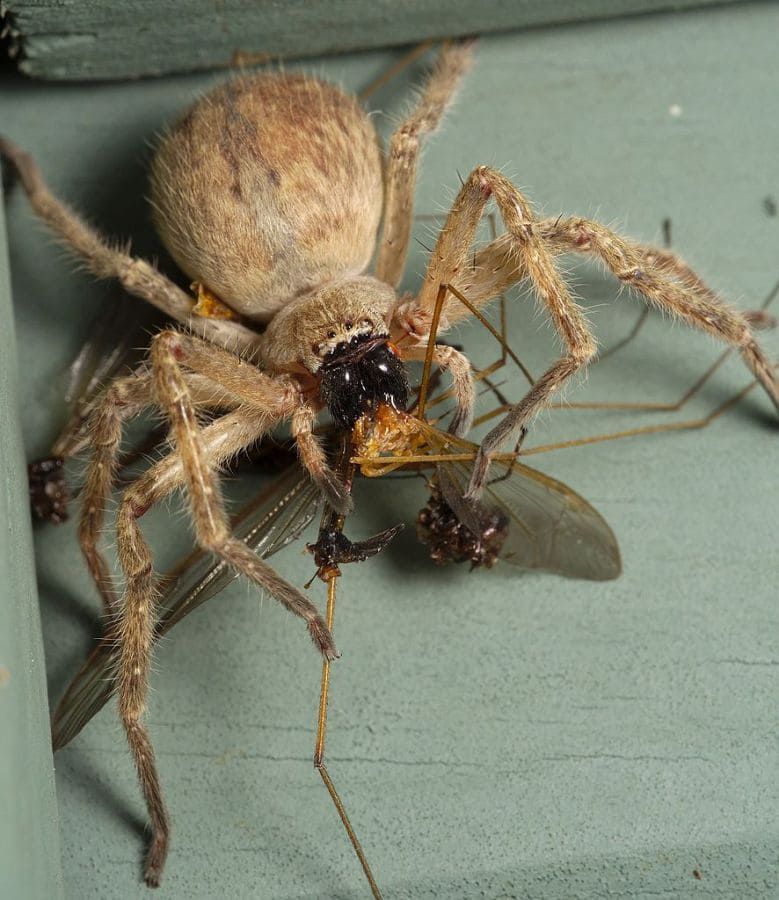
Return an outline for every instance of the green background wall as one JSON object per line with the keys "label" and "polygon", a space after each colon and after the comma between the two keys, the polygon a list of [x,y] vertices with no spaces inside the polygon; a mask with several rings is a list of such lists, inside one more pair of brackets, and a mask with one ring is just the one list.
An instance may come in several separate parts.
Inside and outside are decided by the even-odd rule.
{"label": "green background wall", "polygon": [[[564,451],[531,460],[593,501],[613,526],[624,554],[624,577],[603,586],[499,569],[486,573],[432,569],[409,528],[383,557],[348,571],[342,582],[336,631],[343,658],[334,667],[329,762],[387,897],[774,897],[779,892],[776,733],[777,660],[777,424],[769,401],[756,393],[708,430]],[[419,213],[445,210],[462,175],[483,161],[504,168],[544,212],[594,215],[644,240],[660,240],[662,219],[671,217],[675,244],[721,292],[745,309],[757,306],[779,276],[779,118],[777,111],[779,9],[768,3],[545,29],[482,40],[477,65],[443,131],[426,150],[419,186]],[[150,720],[176,831],[161,897],[357,898],[365,895],[362,878],[311,763],[319,667],[301,627],[241,583],[176,629],[158,653]],[[132,239],[137,253],[158,254],[143,199],[149,140],[195,95],[224,76],[198,75],[110,85],[42,85],[6,76],[0,102],[2,129],[35,153],[52,184],[109,234]],[[119,293],[80,274],[33,221],[18,190],[6,202],[20,372],[15,390],[28,456],[45,452],[63,415],[62,376],[97,309]],[[56,761],[65,890],[70,898],[147,897],[139,881],[144,812],[116,715],[108,708]],[[98,603],[82,568],[73,526],[34,529],[50,695],[56,700],[97,632]],[[657,317],[632,347],[595,369],[569,399],[662,400],[678,398],[718,351],[709,340]],[[628,332],[640,307],[592,268],[570,266],[572,277],[605,346]],[[352,535],[412,518],[426,496],[420,482],[362,484]],[[659,416],[568,412],[542,415],[531,438],[536,442],[647,423]],[[515,293],[509,316],[514,346],[536,371],[555,349],[542,317]],[[29,850],[56,885],[43,736],[25,746],[40,778],[29,803],[42,832]],[[302,65],[359,90],[398,55],[384,51]],[[147,527],[164,566],[189,542],[189,530],[176,506],[150,515]],[[748,380],[735,359],[683,415],[697,415],[717,405]],[[408,84],[399,78],[374,99],[383,133],[402,110]],[[277,558],[280,571],[300,585],[312,571],[298,544]],[[456,334],[480,362],[494,352],[476,327]],[[423,269],[426,251],[417,245],[404,285],[413,290]],[[765,337],[773,357],[779,356],[779,338]]]}

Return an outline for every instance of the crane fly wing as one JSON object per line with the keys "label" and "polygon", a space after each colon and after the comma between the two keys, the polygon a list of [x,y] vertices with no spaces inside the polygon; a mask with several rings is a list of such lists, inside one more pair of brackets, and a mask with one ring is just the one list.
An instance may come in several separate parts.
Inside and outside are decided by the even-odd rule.
{"label": "crane fly wing", "polygon": [[[297,538],[314,517],[320,504],[321,494],[306,473],[295,463],[270,487],[240,511],[233,524],[233,534],[250,546],[262,559],[271,556]],[[217,594],[239,576],[225,563],[214,561],[211,555],[196,549],[161,579],[163,593],[159,600],[158,636],[162,636],[181,619]]]}
{"label": "crane fly wing", "polygon": [[140,363],[145,353],[144,343],[149,343],[145,333],[150,317],[140,315],[134,304],[118,301],[108,305],[95,319],[82,347],[68,369],[65,396],[69,417],[54,445],[53,454],[67,458],[78,452],[83,445],[85,424],[104,386],[120,374],[126,374]]}
{"label": "crane fly wing", "polygon": [[[621,558],[616,538],[608,524],[592,505],[565,484],[518,462],[497,460],[492,463],[493,478],[485,488],[481,500],[482,507],[499,511],[508,521],[508,533],[498,556],[505,561],[522,568],[542,570],[574,578],[594,580],[608,580],[618,577],[621,571]],[[443,479],[455,487],[461,498],[468,484],[470,473],[467,463],[459,462],[438,463],[445,474]],[[477,526],[480,520],[477,512],[470,517]],[[464,524],[471,528],[470,519],[465,518]]]}
{"label": "crane fly wing", "polygon": [[[293,464],[274,483],[240,511],[233,522],[234,534],[246,542],[261,558],[267,558],[297,538],[314,517],[318,508],[320,493],[298,464]],[[114,691],[114,671],[116,660],[116,643],[110,630],[103,637],[91,653],[71,683],[59,704],[53,718],[52,736],[54,751],[68,744],[111,697]],[[197,549],[160,579],[159,611],[155,632],[155,641],[167,633],[173,626],[199,606],[215,596],[237,577],[233,570],[207,553]]]}

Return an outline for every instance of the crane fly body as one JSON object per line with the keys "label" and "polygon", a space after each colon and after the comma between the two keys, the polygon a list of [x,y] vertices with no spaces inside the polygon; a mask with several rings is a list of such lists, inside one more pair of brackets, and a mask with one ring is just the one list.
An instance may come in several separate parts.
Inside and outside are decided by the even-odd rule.
{"label": "crane fly body", "polygon": [[[446,43],[383,155],[372,121],[356,98],[319,79],[287,73],[237,77],[200,98],[160,139],[151,167],[151,207],[159,236],[195,291],[194,297],[149,263],[112,245],[52,195],[31,157],[2,137],[0,152],[14,167],[35,211],[96,277],[116,279],[128,292],[151,303],[175,324],[154,335],[148,355],[130,373],[111,380],[89,404],[89,416],[70,433],[68,452],[84,449],[91,456],[81,494],[79,541],[109,619],[109,639],[96,650],[59,711],[57,745],[67,742],[114,690],[148,811],[152,831],[143,875],[148,886],[159,885],[168,853],[170,824],[145,718],[152,647],[161,633],[214,593],[229,573],[241,574],[303,621],[323,663],[315,763],[338,810],[375,897],[379,890],[323,762],[330,661],[338,656],[332,632],[338,564],[371,556],[391,539],[393,529],[356,544],[342,535],[356,465],[368,476],[420,464],[430,469],[430,496],[419,517],[418,530],[436,560],[491,566],[497,559],[583,578],[610,579],[620,572],[619,554],[610,528],[587,502],[560,483],[518,463],[507,449],[524,436],[535,417],[598,353],[595,339],[556,262],[564,253],[591,257],[646,301],[729,344],[778,408],[779,383],[747,316],[727,305],[674,253],[626,239],[606,226],[578,217],[538,218],[527,198],[498,169],[478,164],[462,181],[415,294],[398,294],[409,250],[417,164],[424,137],[437,129],[472,61],[472,42]],[[466,441],[474,418],[476,373],[465,353],[437,339],[471,315],[482,321],[482,309],[514,284],[529,284],[558,334],[562,350],[520,399],[502,404],[502,417],[478,445]],[[220,467],[287,422],[310,487],[300,495],[292,486],[270,510],[261,503],[236,533],[227,516],[219,478]],[[170,451],[124,489],[116,517],[117,553],[125,584],[120,593],[99,544],[126,423],[149,409],[161,411],[169,425]],[[167,584],[154,576],[152,553],[139,522],[150,508],[183,487],[201,554]],[[313,553],[329,591],[326,614],[262,558],[301,530],[320,495],[327,505]],[[454,409],[446,434],[432,427],[423,416],[431,366],[447,372]],[[57,462],[33,472],[38,506],[61,518],[66,497],[58,492]],[[493,202],[506,230],[474,251],[478,224]],[[344,440],[335,465],[316,427],[327,413]],[[406,364],[425,362],[420,401],[410,410]],[[111,672],[109,688],[96,674]]]}

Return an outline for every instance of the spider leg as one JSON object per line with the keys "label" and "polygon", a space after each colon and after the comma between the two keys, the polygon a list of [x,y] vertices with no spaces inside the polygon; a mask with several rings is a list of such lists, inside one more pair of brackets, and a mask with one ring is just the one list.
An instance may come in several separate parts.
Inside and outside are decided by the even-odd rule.
{"label": "spider leg", "polygon": [[203,446],[202,435],[179,360],[182,356],[180,334],[167,330],[156,336],[151,347],[152,370],[157,398],[169,417],[175,447],[180,455],[198,543],[205,549],[213,552],[238,571],[266,590],[288,609],[306,621],[313,641],[326,657],[332,659],[337,655],[330,635],[315,606],[260,559],[242,542],[231,535],[220,485]]}
{"label": "spider leg", "polygon": [[328,464],[325,452],[314,431],[316,420],[316,411],[308,402],[297,408],[292,416],[291,429],[297,447],[301,462],[310,474],[312,479],[323,494],[332,508],[339,513],[346,514],[351,510],[351,497],[341,480],[337,477]]}
{"label": "spider leg", "polygon": [[82,501],[79,525],[79,542],[88,567],[102,598],[106,613],[115,612],[117,607],[116,590],[104,556],[99,548],[99,539],[104,521],[106,504],[116,472],[122,435],[122,425],[125,420],[136,415],[153,401],[151,378],[147,372],[120,378],[110,384],[92,415],[87,433],[93,452],[81,493]]}
{"label": "spider leg", "polygon": [[0,136],[0,155],[6,158],[14,168],[35,212],[73,254],[81,258],[91,272],[99,278],[116,278],[128,292],[145,300],[186,327],[220,345],[248,353],[256,352],[258,345],[258,333],[237,322],[193,315],[194,299],[149,263],[108,244],[104,238],[51,193],[33,159],[10,141]]}
{"label": "spider leg", "polygon": [[[572,252],[596,256],[614,276],[654,305],[658,306],[739,349],[746,363],[779,409],[779,382],[753,334],[754,329],[772,325],[769,318],[759,312],[742,312],[727,305],[684,260],[672,251],[626,240],[605,226],[580,218],[559,218],[539,220],[535,229],[548,250],[556,255]],[[477,308],[502,290],[530,275],[522,257],[517,254],[509,232],[492,241],[476,253],[473,265],[452,280]],[[452,303],[446,320],[451,325],[466,313]],[[601,360],[632,339],[639,328],[635,327],[629,336],[601,355]]]}
{"label": "spider leg", "polygon": [[330,504],[338,511],[344,513],[350,510],[350,497],[329,466],[321,445],[313,433],[316,414],[313,406],[302,401],[296,383],[287,376],[270,376],[260,371],[254,364],[193,336],[171,331],[167,339],[178,363],[223,387],[228,393],[268,415],[268,427],[283,418],[292,417],[292,433],[295,438],[301,461]]}
{"label": "spider leg", "polygon": [[[507,233],[494,239],[477,251],[473,258],[473,265],[458,275],[456,282],[450,289],[455,296],[459,293],[468,298],[472,306],[468,309],[472,315],[478,315],[478,309],[493,297],[528,275],[512,247],[511,235]],[[670,250],[633,242],[634,251],[642,256],[648,266],[656,266],[666,275],[680,280],[700,295],[721,303],[716,294],[685,261]],[[566,403],[564,408],[611,409],[663,412],[677,411],[695,396],[735,348],[731,346],[730,350],[723,353],[679,399],[670,402],[648,403],[639,401],[614,403],[604,402]],[[560,226],[564,220],[556,217],[542,220],[538,224],[538,231],[550,250],[556,255],[571,252],[582,252],[581,248],[564,239]],[[778,283],[758,309],[740,312],[755,331],[775,327],[776,321],[766,310],[779,291]],[[637,336],[647,319],[650,308],[645,306],[627,335],[606,349],[600,351],[591,365],[598,364],[626,346]],[[447,315],[450,324],[468,313],[452,304]],[[479,420],[485,421],[503,411],[498,409]]]}
{"label": "spider leg", "polygon": [[[82,503],[79,527],[79,541],[90,572],[104,601],[106,613],[117,611],[115,586],[99,544],[107,503],[120,458],[121,429],[125,421],[153,402],[150,374],[117,380],[110,385],[92,416],[88,433],[93,451],[81,495]],[[217,467],[258,438],[267,430],[267,419],[251,407],[244,406],[220,418],[203,429],[203,445],[210,464]],[[135,485],[147,506],[153,505],[184,483],[181,460],[174,450],[136,480]],[[213,390],[207,392],[204,384],[195,382],[194,388],[204,398],[213,397]]]}
{"label": "spider leg", "polygon": [[[494,197],[517,256],[546,307],[564,343],[565,353],[537,379],[523,399],[509,410],[502,421],[485,437],[476,460],[467,496],[477,497],[486,482],[490,456],[513,434],[517,433],[546,403],[551,395],[595,355],[596,345],[582,311],[572,298],[564,281],[555,266],[553,257],[535,232],[535,220],[529,204],[509,180],[495,170],[483,166],[475,169],[462,186],[439,237],[416,302],[401,304],[396,308],[394,329],[419,336],[428,330],[440,285],[457,282],[458,275],[466,269],[477,226],[490,197]],[[442,328],[452,324],[448,311],[453,309],[457,318],[464,317],[460,306],[451,302],[442,316]]]}
{"label": "spider leg", "polygon": [[337,656],[328,628],[314,605],[231,533],[215,468],[219,460],[234,453],[266,430],[271,415],[246,405],[201,429],[179,359],[183,354],[180,334],[168,330],[156,336],[151,346],[151,377],[157,400],[169,416],[175,451],[124,492],[116,520],[118,556],[126,581],[125,595],[116,630],[119,658],[117,676],[120,715],[135,763],[151,823],[152,836],[146,859],[145,880],[151,886],[158,886],[167,854],[170,823],[162,794],[149,733],[144,721],[155,618],[155,583],[151,552],[138,523],[148,508],[182,481],[187,490],[198,543],[267,591],[286,608],[306,621],[311,637],[327,660]]}
{"label": "spider leg", "polygon": [[412,112],[397,128],[390,141],[386,177],[384,222],[378,253],[375,274],[381,280],[396,287],[403,273],[408,249],[412,221],[416,171],[419,157],[421,138],[436,129],[453,97],[460,80],[470,66],[472,61],[471,42],[445,43]]}
{"label": "spider leg", "polygon": [[[474,252],[471,264],[457,273],[452,282],[477,307],[482,305],[516,283],[529,276],[522,257],[517,254],[515,243],[510,232],[505,232]],[[666,275],[682,282],[701,296],[720,302],[716,294],[684,260],[671,250],[625,240],[643,260],[645,266],[659,269]],[[571,252],[586,253],[590,250],[572,238],[571,223],[581,222],[586,220],[555,217],[538,220],[535,226],[536,232],[550,253],[556,256]],[[455,318],[461,318],[465,313],[455,313]]]}
{"label": "spider leg", "polygon": [[[455,412],[449,427],[450,433],[463,438],[470,430],[473,420],[475,401],[474,376],[471,364],[467,357],[455,348],[447,345],[435,345],[432,350],[431,362],[450,372],[452,379],[452,388],[455,404]],[[426,361],[427,349],[419,345],[401,349],[402,359],[409,361]]]}
{"label": "spider leg", "polygon": [[[294,408],[297,396],[293,386],[284,379],[272,379],[238,357],[187,335],[176,335],[177,353],[196,371],[185,375],[190,395],[199,405],[235,407],[241,400],[252,404],[251,408],[218,420],[205,430],[204,444],[214,458],[209,462],[219,464],[247,445]],[[79,527],[79,538],[83,554],[108,612],[116,607],[116,591],[99,543],[108,497],[117,471],[123,422],[135,416],[155,401],[151,375],[147,371],[112,381],[100,398],[90,417],[83,442],[94,447],[82,493],[83,497]],[[149,503],[155,502],[174,487],[168,486],[174,457],[169,457],[141,478],[149,493]]]}
{"label": "spider leg", "polygon": [[[665,251],[654,251],[654,257],[640,245],[634,245],[600,225],[580,219],[546,221],[542,229],[526,199],[508,179],[488,167],[478,167],[463,185],[440,235],[416,302],[400,303],[395,312],[394,330],[418,337],[429,327],[440,284],[457,284],[463,273],[468,274],[468,255],[480,217],[489,198],[494,197],[508,233],[491,244],[494,262],[496,246],[511,253],[506,259],[512,274],[493,278],[493,287],[519,275],[527,277],[546,307],[564,345],[566,351],[533,385],[523,399],[509,410],[501,422],[484,438],[476,461],[466,496],[477,497],[486,482],[490,456],[513,434],[518,432],[565,382],[595,356],[596,345],[585,318],[554,265],[554,249],[561,253],[563,248],[595,253],[616,277],[642,294],[644,298],[738,348],[747,364],[779,409],[779,384],[745,317],[721,302],[690,270]],[[441,321],[444,328],[463,316],[463,309],[451,303]]]}
{"label": "spider leg", "polygon": [[642,246],[626,240],[606,227],[585,218],[559,219],[551,239],[562,241],[569,250],[593,255],[620,281],[641,294],[644,299],[738,349],[744,361],[779,410],[779,383],[773,368],[757,341],[746,316],[723,302],[688,266],[672,253]]}

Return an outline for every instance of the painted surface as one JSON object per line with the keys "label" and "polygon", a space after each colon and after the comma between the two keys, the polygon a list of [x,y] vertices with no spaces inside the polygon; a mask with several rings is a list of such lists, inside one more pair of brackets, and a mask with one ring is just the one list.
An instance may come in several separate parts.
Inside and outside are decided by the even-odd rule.
{"label": "painted surface", "polygon": [[17,402],[19,378],[13,319],[4,213],[0,206],[0,586],[0,790],[3,812],[0,818],[0,896],[24,898],[28,900],[53,900],[63,894],[53,763],[50,742],[41,626],[36,588],[28,498],[23,477],[24,459]]}
{"label": "painted surface", "polygon": [[408,44],[425,40],[576,22],[709,5],[718,5],[729,0],[483,0],[479,3],[457,0],[378,0],[368,3],[351,0],[269,0],[247,3],[242,0],[167,0],[133,0],[119,4],[96,0],[9,0],[10,47],[18,55],[20,70],[34,77],[59,80],[114,79],[256,64],[270,59],[291,58]]}
{"label": "painted surface", "polygon": [[[769,402],[756,393],[708,430],[603,444],[531,460],[582,493],[604,513],[620,539],[626,572],[617,582],[589,584],[498,569],[484,574],[431,568],[410,527],[384,556],[346,572],[341,586],[335,633],[344,656],[333,669],[329,765],[388,898],[777,896],[776,704],[779,657],[776,598],[777,422]],[[712,11],[547,30],[483,40],[477,66],[443,132],[430,141],[421,169],[418,212],[445,210],[462,174],[484,161],[502,167],[545,213],[596,216],[643,240],[660,240],[662,219],[672,218],[674,243],[717,289],[743,308],[757,307],[779,276],[777,6],[752,4]],[[176,829],[165,881],[156,897],[358,898],[366,895],[361,875],[311,762],[320,667],[302,627],[239,583],[175,630],[158,654],[149,717]],[[144,206],[146,142],[215,76],[192,76],[138,84],[61,86],[9,83],[0,100],[2,127],[36,154],[53,185],[106,231],[148,255],[159,252]],[[109,708],[56,760],[67,895],[82,898],[147,897],[139,881],[144,811],[118,721]],[[62,409],[61,376],[101,304],[114,300],[118,290],[80,275],[32,221],[22,197],[11,196],[7,210],[22,375],[19,391],[28,454],[45,452]],[[679,398],[719,351],[710,340],[655,317],[634,345],[596,369],[568,399],[665,401]],[[74,524],[35,532],[51,696],[57,697],[93,639],[99,608],[77,553]],[[629,332],[640,307],[594,269],[569,263],[573,279],[605,347]],[[362,484],[350,532],[359,537],[413,516],[427,495],[420,481]],[[533,444],[659,421],[659,414],[566,411],[540,417]],[[508,312],[513,345],[535,372],[552,357],[555,342],[532,304],[515,292]],[[188,526],[175,505],[151,514],[146,527],[165,566],[189,541]],[[390,63],[392,53],[329,60],[310,67],[358,90]],[[696,417],[718,405],[749,380],[735,359],[678,418]],[[301,585],[312,572],[299,544],[276,558],[280,571]],[[399,78],[376,96],[374,105],[393,117],[401,112],[407,84]],[[476,326],[454,336],[483,364],[495,350]],[[418,244],[405,283],[417,285],[427,253]],[[502,390],[518,397],[522,382],[509,372]],[[765,336],[773,358],[779,357],[779,334]]]}

